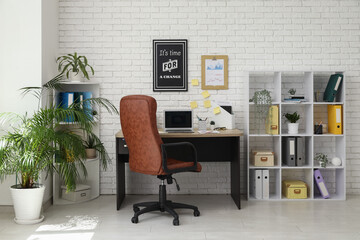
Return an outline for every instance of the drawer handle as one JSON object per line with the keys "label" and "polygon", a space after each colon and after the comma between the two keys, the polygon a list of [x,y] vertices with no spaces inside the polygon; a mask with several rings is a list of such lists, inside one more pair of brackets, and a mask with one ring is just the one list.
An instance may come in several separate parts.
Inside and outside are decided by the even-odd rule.
{"label": "drawer handle", "polygon": [[79,196],[84,197],[86,196],[86,193],[80,193],[82,194]]}
{"label": "drawer handle", "polygon": [[294,192],[296,194],[300,194],[301,193],[301,189],[295,189]]}
{"label": "drawer handle", "polygon": [[271,129],[274,130],[278,129],[277,128],[277,125],[271,125]]}
{"label": "drawer handle", "polygon": [[268,160],[268,158],[266,157],[261,157],[261,161],[263,161],[263,162]]}

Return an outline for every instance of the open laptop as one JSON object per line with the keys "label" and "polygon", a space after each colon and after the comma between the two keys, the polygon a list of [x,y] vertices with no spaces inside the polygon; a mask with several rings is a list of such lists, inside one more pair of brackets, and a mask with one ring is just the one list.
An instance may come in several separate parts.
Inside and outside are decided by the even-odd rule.
{"label": "open laptop", "polygon": [[169,132],[193,132],[193,131],[192,110],[164,110],[164,131]]}

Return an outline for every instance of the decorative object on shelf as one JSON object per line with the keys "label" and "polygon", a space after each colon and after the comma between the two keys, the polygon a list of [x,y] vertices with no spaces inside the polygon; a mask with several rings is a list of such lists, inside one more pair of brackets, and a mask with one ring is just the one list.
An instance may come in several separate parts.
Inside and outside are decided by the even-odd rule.
{"label": "decorative object on shelf", "polygon": [[341,166],[342,162],[340,158],[338,157],[334,157],[333,159],[332,157],[331,163],[335,166]]}
{"label": "decorative object on shelf", "polygon": [[215,128],[215,122],[214,121],[210,121],[210,125],[212,132]]}
{"label": "decorative object on shelf", "polygon": [[201,88],[204,90],[219,90],[228,89],[228,55],[201,55],[201,67],[202,71],[201,72],[202,76],[201,83]]}
{"label": "decorative object on shelf", "polygon": [[320,166],[320,167],[325,168],[326,168],[327,164],[329,163],[328,156],[326,154],[320,153],[316,153],[314,160],[318,162],[319,162]]}
{"label": "decorative object on shelf", "polygon": [[287,92],[292,96],[294,96],[296,93],[296,89],[292,88]]}
{"label": "decorative object on shelf", "polygon": [[153,91],[188,91],[187,66],[187,39],[181,40],[153,40]]}
{"label": "decorative object on shelf", "polygon": [[[85,149],[82,138],[74,131],[70,131],[62,127],[61,120],[69,116],[77,120],[77,127],[88,135],[92,135],[92,130],[95,123],[93,119],[90,119],[86,113],[78,108],[76,103],[71,104],[68,109],[58,108],[54,103],[42,108],[40,106],[42,96],[46,95],[50,91],[61,88],[64,75],[60,74],[41,87],[30,87],[22,88],[23,94],[31,94],[37,97],[39,102],[38,109],[29,116],[26,114],[22,116],[14,113],[0,113],[0,122],[10,123],[10,130],[1,129],[6,133],[0,139],[0,176],[16,174],[17,176],[16,184],[10,188],[12,194],[16,216],[14,220],[18,223],[36,223],[42,221],[44,217],[40,216],[40,212],[44,193],[44,186],[37,183],[42,172],[52,173],[53,171],[57,172],[64,182],[68,191],[74,190],[80,172],[77,168],[77,166],[86,177],[87,172],[84,165],[85,157]],[[118,113],[117,109],[108,100],[101,98],[93,98],[85,100],[94,105],[103,107],[111,113],[114,112]],[[102,160],[103,168],[106,169],[109,158],[105,151],[106,156]],[[24,214],[32,209],[36,210],[33,215]],[[29,192],[34,193],[36,192],[36,196],[28,196]],[[29,203],[30,199],[34,199],[37,203]],[[56,162],[53,160],[56,155]]]}
{"label": "decorative object on shelf", "polygon": [[319,123],[315,123],[314,128],[314,134],[323,134],[323,126],[322,121],[318,124]]}
{"label": "decorative object on shelf", "polygon": [[291,134],[298,134],[298,131],[299,123],[296,122],[300,119],[300,115],[295,112],[291,114],[289,113],[284,114],[284,117],[289,121],[288,126],[288,133]]}
{"label": "decorative object on shelf", "polygon": [[[86,57],[78,55],[76,51],[74,54],[69,54],[62,56],[58,57],[56,61],[58,62],[58,71],[62,74],[66,73],[66,77],[72,81],[77,82],[83,81],[82,80],[83,76],[87,79],[90,80],[89,75],[87,69],[88,67],[91,71],[92,75],[94,75],[94,71],[92,66],[88,64],[88,61]],[[83,75],[82,77],[81,72]]]}
{"label": "decorative object on shelf", "polygon": [[249,102],[254,102],[255,106],[255,117],[254,115],[256,128],[259,134],[261,127],[266,125],[266,119],[272,119],[272,116],[268,116],[270,107],[272,105],[272,101],[271,96],[269,91],[265,89],[263,89],[263,90],[255,92],[253,98],[249,100],[251,101]]}

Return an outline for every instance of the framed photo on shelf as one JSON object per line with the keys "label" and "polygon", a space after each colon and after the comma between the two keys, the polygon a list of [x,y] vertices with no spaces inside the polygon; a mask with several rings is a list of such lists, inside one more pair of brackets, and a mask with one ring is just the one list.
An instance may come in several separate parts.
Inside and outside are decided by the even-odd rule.
{"label": "framed photo on shelf", "polygon": [[153,91],[188,91],[187,66],[187,40],[185,39],[183,40],[153,40]]}
{"label": "framed photo on shelf", "polygon": [[201,75],[202,79],[201,84],[201,88],[204,90],[217,90],[228,89],[228,55],[202,55],[201,58],[201,69],[202,67]]}

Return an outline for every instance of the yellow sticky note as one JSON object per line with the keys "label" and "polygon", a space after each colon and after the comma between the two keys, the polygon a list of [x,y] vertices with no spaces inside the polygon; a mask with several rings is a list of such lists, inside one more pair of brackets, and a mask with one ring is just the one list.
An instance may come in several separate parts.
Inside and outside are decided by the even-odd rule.
{"label": "yellow sticky note", "polygon": [[208,98],[210,95],[208,91],[204,91],[200,94],[202,94],[203,98]]}
{"label": "yellow sticky note", "polygon": [[221,112],[220,107],[217,107],[213,109],[213,111],[215,115],[220,113]]}
{"label": "yellow sticky note", "polygon": [[196,101],[191,101],[193,102],[190,102],[191,109],[194,109],[198,107],[198,105]]}
{"label": "yellow sticky note", "polygon": [[194,86],[198,86],[199,84],[199,80],[197,79],[192,79],[191,83],[193,87]]}
{"label": "yellow sticky note", "polygon": [[204,107],[206,108],[210,108],[211,106],[211,101],[209,100],[205,100],[204,103]]}

